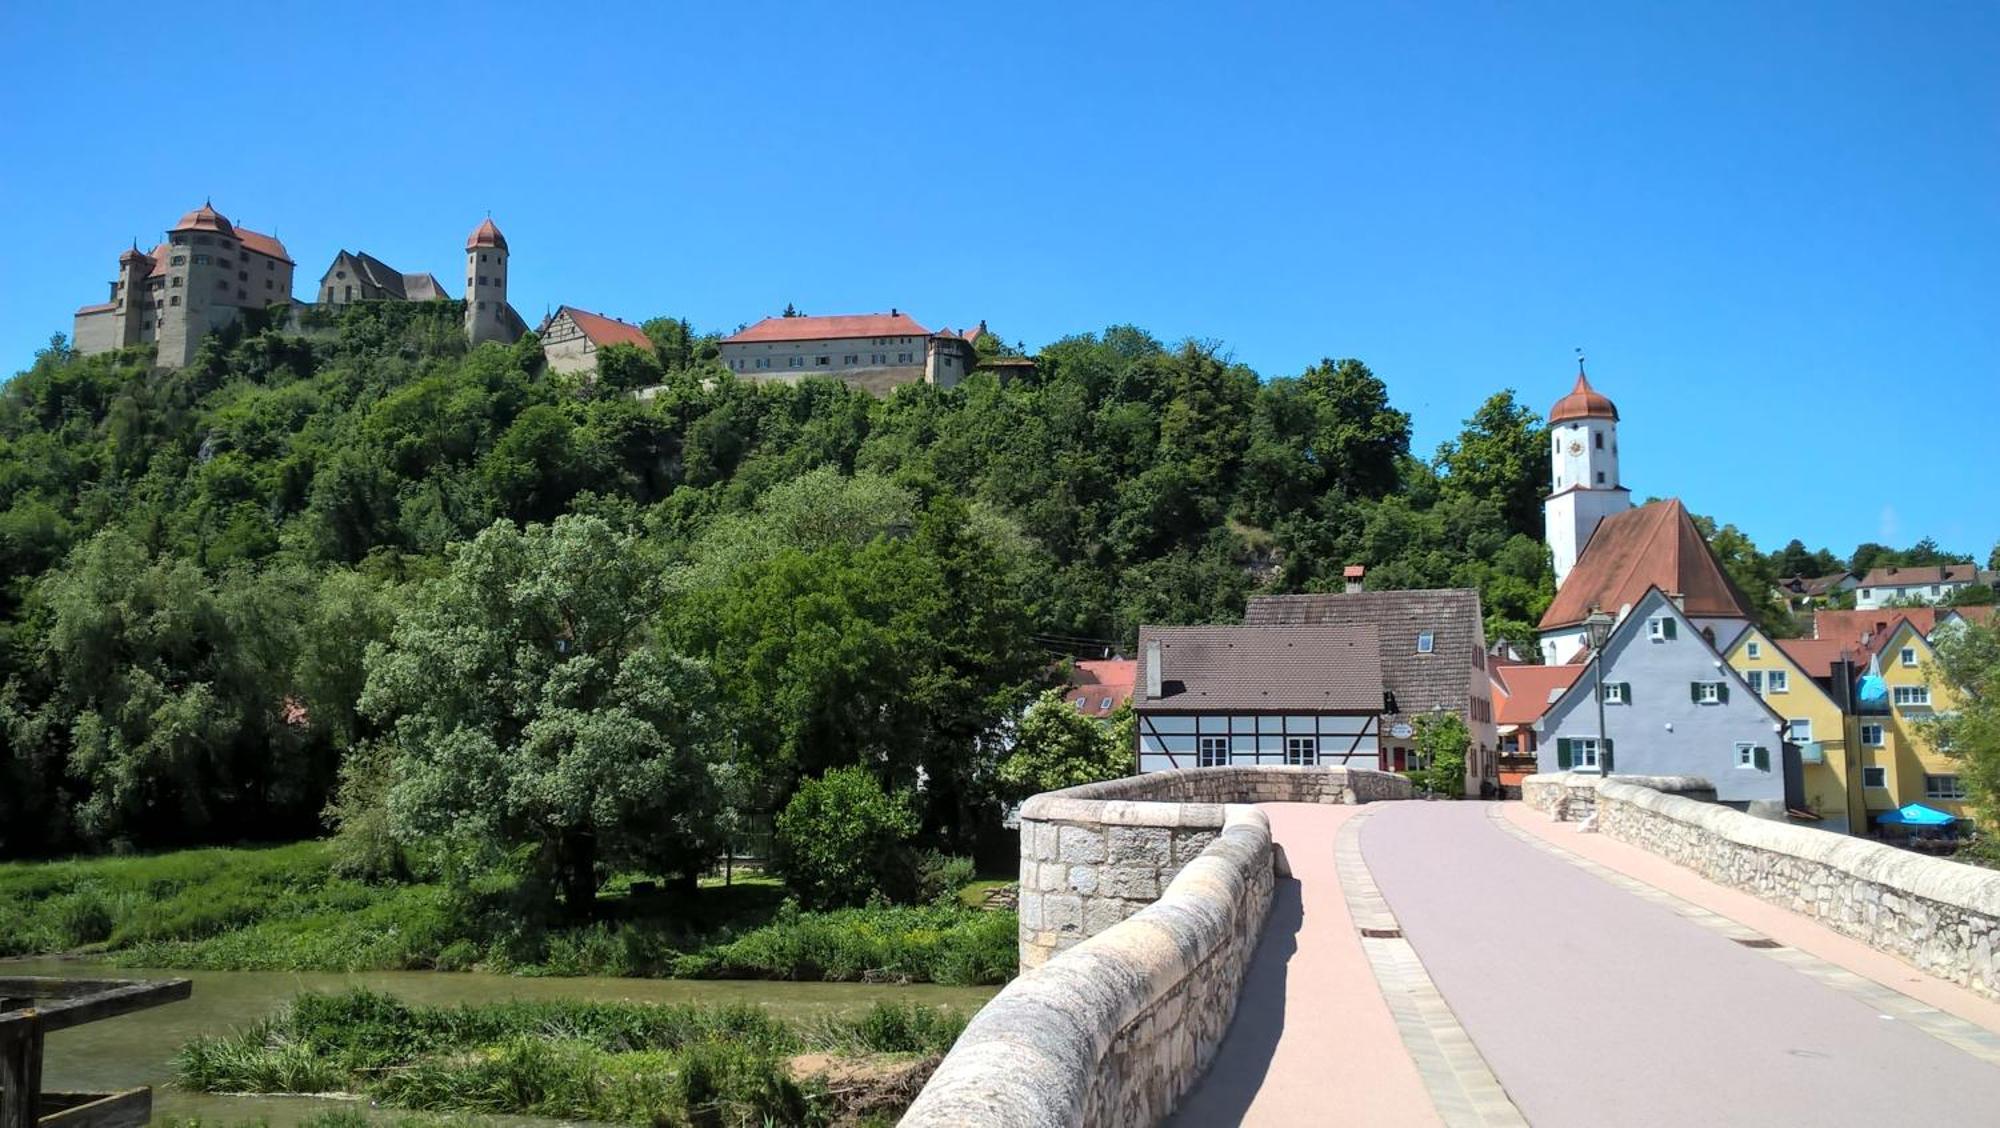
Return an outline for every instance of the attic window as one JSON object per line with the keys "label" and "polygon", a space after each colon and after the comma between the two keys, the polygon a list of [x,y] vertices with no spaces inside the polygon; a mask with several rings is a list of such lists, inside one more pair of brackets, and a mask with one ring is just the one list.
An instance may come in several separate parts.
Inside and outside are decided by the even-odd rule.
{"label": "attic window", "polygon": [[1669,641],[1677,638],[1677,621],[1670,617],[1659,617],[1648,620],[1648,638],[1653,641]]}
{"label": "attic window", "polygon": [[1432,653],[1434,649],[1434,636],[1432,632],[1422,632],[1417,636],[1416,648],[1417,652],[1425,654]]}

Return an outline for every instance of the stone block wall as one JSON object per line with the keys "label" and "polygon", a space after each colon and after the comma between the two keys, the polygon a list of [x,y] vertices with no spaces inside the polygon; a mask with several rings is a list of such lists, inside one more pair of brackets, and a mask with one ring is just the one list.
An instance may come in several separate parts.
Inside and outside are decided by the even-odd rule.
{"label": "stone block wall", "polygon": [[1056,954],[1127,919],[1158,899],[1175,876],[1214,842],[1227,819],[1227,804],[1269,802],[1349,803],[1411,797],[1410,781],[1394,774],[1360,769],[1303,767],[1220,767],[1156,772],[1035,795],[1022,806],[1018,958],[1024,970],[1040,966]]}
{"label": "stone block wall", "polygon": [[1740,889],[1815,919],[1829,927],[1987,997],[2000,997],[2000,872],[1917,854],[1855,837],[1763,819],[1614,779],[1597,792],[1598,830],[1681,864],[1720,884]]}
{"label": "stone block wall", "polygon": [[[1537,774],[1525,777],[1522,784],[1522,799],[1529,806],[1560,822],[1582,822],[1595,814],[1599,787],[1605,780],[1596,773],[1561,772]],[[1715,788],[1706,779],[1690,776],[1613,776],[1614,781],[1644,787],[1660,793],[1680,795],[1691,800],[1709,803],[1717,802]]]}

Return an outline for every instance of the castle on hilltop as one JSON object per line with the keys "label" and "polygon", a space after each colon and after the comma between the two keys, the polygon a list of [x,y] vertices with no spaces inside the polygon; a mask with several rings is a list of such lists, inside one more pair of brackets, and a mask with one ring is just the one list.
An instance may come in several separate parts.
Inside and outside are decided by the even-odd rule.
{"label": "castle on hilltop", "polygon": [[[76,311],[72,344],[78,353],[90,354],[153,342],[160,367],[175,368],[189,364],[206,333],[237,322],[245,310],[285,304],[294,314],[317,305],[332,309],[357,301],[451,300],[434,275],[401,273],[366,253],[341,250],[320,280],[315,302],[298,302],[292,295],[294,262],[277,238],[237,226],[207,203],[183,216],[150,253],[141,253],[136,245],[120,256],[117,276],[110,284],[109,300]],[[466,243],[465,333],[473,345],[487,341],[514,342],[526,331],[525,322],[507,301],[508,244],[490,217],[473,230]]]}

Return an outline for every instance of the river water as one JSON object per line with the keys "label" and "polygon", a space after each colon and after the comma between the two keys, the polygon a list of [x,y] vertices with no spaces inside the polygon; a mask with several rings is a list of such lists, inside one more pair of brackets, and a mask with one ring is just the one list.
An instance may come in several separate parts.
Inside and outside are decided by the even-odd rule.
{"label": "river water", "polygon": [[[438,1005],[517,999],[580,999],[666,1003],[754,1003],[786,1016],[859,1012],[882,1000],[975,1010],[998,990],[992,987],[604,978],[533,978],[473,973],[409,972],[320,973],[180,971],[126,968],[69,960],[0,960],[0,974],[140,979],[187,978],[194,984],[190,999],[52,1034],[45,1047],[44,1088],[52,1090],[107,1091],[149,1084],[155,1087],[155,1119],[197,1117],[213,1125],[267,1120],[273,1126],[291,1125],[320,1109],[354,1104],[312,1098],[225,1096],[184,1092],[172,1087],[171,1060],[177,1048],[197,1035],[223,1033],[266,1017],[299,991],[339,991],[359,985],[386,992],[412,1003]],[[496,1125],[547,1125],[551,1122],[526,1118],[488,1118]]]}

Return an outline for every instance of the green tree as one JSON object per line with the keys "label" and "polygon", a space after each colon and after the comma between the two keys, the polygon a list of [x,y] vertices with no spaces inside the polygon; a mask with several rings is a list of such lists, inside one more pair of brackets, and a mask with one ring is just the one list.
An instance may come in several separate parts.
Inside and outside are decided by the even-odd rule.
{"label": "green tree", "polygon": [[1467,421],[1458,438],[1442,443],[1434,460],[1448,490],[1496,502],[1509,532],[1537,539],[1542,535],[1542,505],[1549,474],[1548,429],[1535,411],[1518,403],[1511,388],[1492,395]]}
{"label": "green tree", "polygon": [[1413,778],[1434,792],[1455,798],[1463,796],[1470,735],[1464,722],[1457,713],[1440,713],[1419,715],[1414,722],[1414,745],[1425,767]]}
{"label": "green tree", "polygon": [[1957,707],[1934,714],[1922,723],[1921,730],[1928,741],[1961,765],[1961,775],[1982,830],[1989,835],[2000,833],[2000,624],[1963,622],[1939,633],[1935,644],[1936,664],[1930,675],[1934,690],[1948,687]]}
{"label": "green tree", "polygon": [[387,799],[398,835],[530,851],[530,865],[560,888],[571,914],[586,916],[608,868],[627,867],[690,880],[718,846],[709,764],[720,757],[720,726],[709,676],[701,663],[649,647],[645,625],[660,596],[657,566],[634,541],[597,518],[569,516],[546,526],[497,523],[455,552],[444,575],[423,585],[386,644],[370,648],[361,711],[383,727],[395,759]]}
{"label": "green tree", "polygon": [[[999,765],[998,776],[1016,798],[1130,774],[1135,762],[1136,739],[1131,745],[1120,744],[1120,738],[1131,726],[1118,722],[1106,726],[1069,705],[1062,688],[1052,688],[1043,692],[1021,717],[1010,752]],[[1122,710],[1130,713],[1129,702]]]}
{"label": "green tree", "polygon": [[902,892],[897,886],[909,867],[905,847],[919,826],[906,792],[887,792],[873,775],[864,768],[851,766],[833,770],[802,785],[776,819],[772,863],[802,904],[816,909],[849,906]]}

